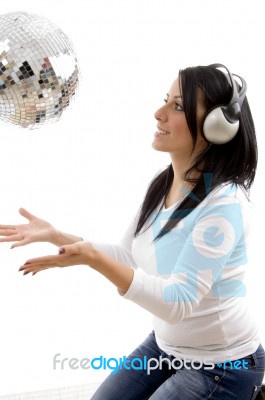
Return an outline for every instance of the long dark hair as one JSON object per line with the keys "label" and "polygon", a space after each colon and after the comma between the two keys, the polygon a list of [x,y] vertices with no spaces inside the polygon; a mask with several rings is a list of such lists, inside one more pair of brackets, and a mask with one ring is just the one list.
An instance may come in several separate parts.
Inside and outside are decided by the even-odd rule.
{"label": "long dark hair", "polygon": [[[220,145],[211,144],[208,148],[200,153],[192,167],[187,170],[184,177],[185,181],[193,183],[192,196],[186,196],[172,213],[166,224],[154,240],[163,236],[169,231],[176,226],[179,221],[186,216],[214,189],[222,183],[233,183],[240,186],[248,193],[254,180],[256,171],[258,155],[255,129],[247,98],[245,97],[241,110],[239,131],[230,142]],[[195,147],[198,130],[202,131],[202,122],[198,122],[196,110],[199,93],[207,113],[214,106],[228,104],[232,95],[232,88],[223,72],[211,66],[199,66],[191,67],[179,71],[179,78],[184,110],[187,122]],[[148,219],[160,204],[159,212],[163,206],[162,200],[166,198],[174,178],[172,164],[171,164],[152,181],[151,181],[142,204],[138,221],[134,236],[138,235]],[[191,172],[198,171],[200,176],[196,179],[190,177]],[[211,177],[210,187],[208,182],[204,181]]]}

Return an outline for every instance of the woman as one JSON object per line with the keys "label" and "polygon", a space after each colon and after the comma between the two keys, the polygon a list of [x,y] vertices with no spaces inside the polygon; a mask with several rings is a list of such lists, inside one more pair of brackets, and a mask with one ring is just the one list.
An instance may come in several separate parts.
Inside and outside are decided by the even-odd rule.
{"label": "woman", "polygon": [[24,209],[19,212],[30,221],[25,225],[0,225],[1,240],[14,242],[12,248],[33,242],[48,241],[60,247],[59,254],[29,260],[19,269],[25,273],[35,274],[47,268],[86,264],[106,277],[118,288],[119,294],[138,304],[153,314],[154,330],[127,359],[127,364],[106,379],[94,395],[92,400],[139,400],[143,399],[192,400],[200,399],[223,400],[250,400],[256,397],[263,379],[265,364],[265,355],[260,340],[258,331],[245,303],[245,287],[242,281],[247,266],[246,245],[249,227],[248,209],[249,205],[247,194],[254,180],[257,163],[257,147],[254,127],[246,96],[246,83],[241,77],[239,85],[227,69],[218,63],[207,67],[200,66],[181,70],[178,77],[172,84],[164,104],[155,114],[157,129],[152,146],[156,150],[170,153],[171,163],[156,175],[149,186],[144,201],[126,232],[119,245],[106,245],[86,242],[81,238],[58,231],[50,224],[34,216]]}

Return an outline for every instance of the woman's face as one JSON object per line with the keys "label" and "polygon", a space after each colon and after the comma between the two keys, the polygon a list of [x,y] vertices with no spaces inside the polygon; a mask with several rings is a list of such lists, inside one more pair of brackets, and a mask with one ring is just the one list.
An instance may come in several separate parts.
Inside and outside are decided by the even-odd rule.
{"label": "woman's face", "polygon": [[[192,137],[189,129],[184,111],[178,77],[173,83],[165,100],[165,104],[155,112],[155,117],[158,122],[157,125],[157,130],[154,136],[154,140],[152,144],[153,148],[159,151],[169,152],[171,155],[175,155],[182,158],[184,157],[190,159],[191,155],[196,155],[206,147],[207,147],[207,143],[203,138],[200,132],[197,133],[197,141],[194,149]],[[197,117],[199,122],[205,111],[200,101],[198,101],[197,110]]]}

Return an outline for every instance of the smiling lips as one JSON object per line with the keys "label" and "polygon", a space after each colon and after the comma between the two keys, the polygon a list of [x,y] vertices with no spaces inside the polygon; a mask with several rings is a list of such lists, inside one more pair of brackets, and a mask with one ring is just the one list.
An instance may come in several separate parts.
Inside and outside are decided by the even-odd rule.
{"label": "smiling lips", "polygon": [[171,133],[160,128],[159,127],[156,133],[155,132],[155,137],[165,136],[170,134]]}

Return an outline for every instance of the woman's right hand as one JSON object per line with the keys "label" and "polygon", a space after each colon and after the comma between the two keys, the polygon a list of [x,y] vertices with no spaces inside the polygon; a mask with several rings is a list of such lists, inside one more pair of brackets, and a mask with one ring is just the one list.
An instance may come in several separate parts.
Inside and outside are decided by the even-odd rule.
{"label": "woman's right hand", "polygon": [[26,245],[35,242],[48,242],[56,244],[56,237],[58,234],[56,230],[50,223],[35,216],[30,213],[24,208],[20,208],[18,213],[30,221],[26,224],[14,225],[0,225],[0,242],[14,242],[11,247],[12,248]]}

